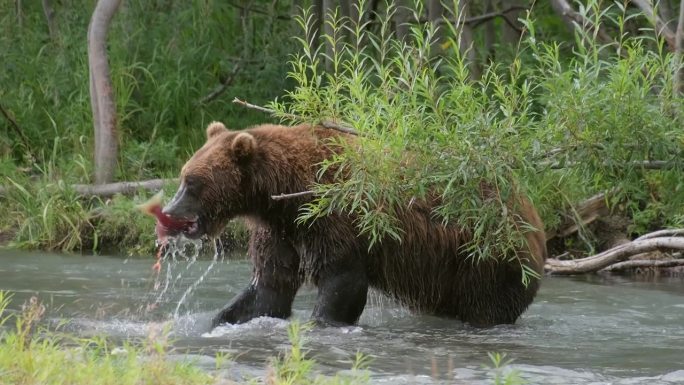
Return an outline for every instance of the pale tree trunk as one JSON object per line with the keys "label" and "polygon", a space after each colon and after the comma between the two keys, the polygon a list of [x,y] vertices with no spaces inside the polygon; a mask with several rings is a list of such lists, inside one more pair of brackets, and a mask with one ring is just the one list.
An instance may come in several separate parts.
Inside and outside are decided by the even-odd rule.
{"label": "pale tree trunk", "polygon": [[668,23],[660,17],[660,15],[656,13],[653,7],[654,0],[632,0],[633,3],[639,7],[646,16],[650,19],[654,26],[658,35],[663,37],[671,51],[675,51],[675,33],[668,27]]}
{"label": "pale tree trunk", "polygon": [[680,6],[680,11],[679,18],[676,29],[675,42],[675,51],[677,67],[674,79],[674,91],[677,93],[684,93],[684,0],[682,0]]}
{"label": "pale tree trunk", "polygon": [[90,77],[90,88],[92,109],[93,113],[95,149],[94,153],[95,173],[95,184],[112,182],[117,161],[118,142],[117,129],[116,106],[114,100],[106,49],[106,38],[110,23],[122,0],[99,0],[93,12],[88,31],[88,58]]}
{"label": "pale tree trunk", "polygon": [[431,23],[435,26],[436,30],[433,40],[430,45],[430,54],[434,56],[441,53],[441,44],[443,43],[444,29],[442,25],[443,21],[444,10],[442,5],[441,0],[430,0],[428,7],[428,18]]}
{"label": "pale tree trunk", "polygon": [[671,29],[675,29],[677,20],[675,16],[671,0],[660,0],[658,4],[658,11],[661,17],[667,26]]}
{"label": "pale tree trunk", "polygon": [[398,40],[407,43],[410,41],[410,25],[409,23],[411,15],[411,0],[399,0],[395,2],[397,8],[394,17],[395,30],[395,34]]}
{"label": "pale tree trunk", "polygon": [[[512,27],[508,22],[503,22],[505,23],[501,23],[502,41],[508,44],[517,44],[520,40],[520,31]],[[505,15],[515,25],[522,28],[518,20],[525,12],[521,10],[513,10]],[[515,1],[504,0],[502,3],[502,8],[506,8],[518,5]]]}
{"label": "pale tree trunk", "polygon": [[323,0],[322,15],[323,30],[326,37],[324,40],[326,57],[325,60],[325,68],[328,73],[333,73],[333,57],[335,49],[333,39],[336,32],[334,31],[331,23],[335,14],[336,5],[334,0]]}
{"label": "pale tree trunk", "polygon": [[313,15],[313,23],[314,33],[312,37],[311,46],[312,51],[316,51],[322,43],[321,36],[323,35],[323,31],[325,18],[325,14],[323,6],[323,0],[313,0],[312,5]]}
{"label": "pale tree trunk", "polygon": [[43,9],[46,19],[48,27],[50,39],[54,42],[57,38],[57,26],[55,20],[55,12],[50,0],[42,0],[42,5]]}
{"label": "pale tree trunk", "polygon": [[472,27],[463,21],[469,19],[469,0],[459,0],[457,5],[458,9],[454,13],[456,20],[456,29],[461,31],[460,32],[459,48],[462,56],[467,64],[469,71],[471,80],[477,80],[481,77],[481,72],[477,58],[477,52],[474,43],[474,35]]}
{"label": "pale tree trunk", "polygon": [[[494,58],[495,52],[494,46],[496,42],[496,33],[495,28],[494,21],[493,19],[485,22],[484,31],[484,41],[486,57],[486,62],[494,61],[495,57]],[[494,0],[487,0],[486,2],[485,13],[492,13],[495,11],[494,4]],[[501,24],[507,25],[507,23],[503,23]]]}
{"label": "pale tree trunk", "polygon": [[22,5],[22,1],[20,0],[15,0],[15,9],[17,26],[22,29],[23,22]]}

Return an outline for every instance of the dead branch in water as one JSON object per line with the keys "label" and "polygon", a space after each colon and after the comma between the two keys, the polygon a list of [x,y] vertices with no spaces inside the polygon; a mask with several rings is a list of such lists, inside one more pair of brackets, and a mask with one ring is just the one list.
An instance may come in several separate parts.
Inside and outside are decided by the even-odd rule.
{"label": "dead branch in water", "polygon": [[568,275],[588,273],[598,271],[616,263],[621,262],[634,255],[655,251],[668,251],[675,250],[684,251],[684,237],[665,236],[636,240],[623,244],[590,257],[573,260],[568,260],[548,259],[546,262],[545,270],[552,275]]}
{"label": "dead branch in water", "polygon": [[[322,121],[318,123],[323,127],[336,130],[344,133],[353,135],[357,136],[360,134],[355,129],[347,125],[343,125],[339,124],[329,121]],[[242,100],[236,97],[232,102],[243,106],[247,108],[253,109],[270,114],[271,115],[275,115],[276,111],[268,108],[252,104]],[[289,119],[300,120],[305,120],[305,118],[295,115],[291,114],[287,114],[283,116]]]}

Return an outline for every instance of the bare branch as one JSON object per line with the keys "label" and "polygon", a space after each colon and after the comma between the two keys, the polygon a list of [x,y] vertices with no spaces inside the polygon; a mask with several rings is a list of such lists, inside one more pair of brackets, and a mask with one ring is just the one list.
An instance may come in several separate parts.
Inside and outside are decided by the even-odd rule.
{"label": "bare branch", "polygon": [[606,31],[605,31],[599,26],[594,25],[582,15],[574,10],[570,5],[567,0],[551,0],[551,5],[555,12],[561,16],[563,20],[570,29],[586,30],[587,31],[595,34],[597,38],[607,44],[614,44],[615,42]]}
{"label": "bare branch", "polygon": [[238,63],[234,65],[233,69],[219,86],[214,89],[214,90],[199,101],[200,104],[205,104],[210,102],[214,100],[224,92],[230,85],[234,80],[237,74],[241,70],[241,65],[242,64]]}
{"label": "bare branch", "polygon": [[501,11],[495,12],[490,12],[479,15],[466,18],[462,23],[468,24],[472,24],[471,27],[475,28],[484,23],[493,19],[498,18],[502,18],[510,27],[518,32],[522,32],[521,28],[514,23],[508,16],[508,13],[514,12],[525,11],[529,8],[522,6],[517,6],[513,5]]}
{"label": "bare branch", "polygon": [[[673,169],[684,166],[684,162],[657,160],[643,160],[641,161],[631,161],[619,164],[607,161],[602,163],[602,166],[607,167],[619,167],[624,168],[628,167],[641,168],[647,170],[666,170]],[[558,162],[542,161],[538,165],[552,169],[562,169],[583,164],[582,162],[566,162],[562,163]]]}
{"label": "bare branch", "polygon": [[676,28],[674,52],[677,60],[675,61],[677,66],[674,76],[674,93],[684,93],[684,1],[680,6],[680,11],[678,23]]}
{"label": "bare branch", "polygon": [[[131,195],[141,190],[155,191],[160,189],[166,184],[173,183],[177,183],[178,179],[151,179],[153,180],[137,181],[132,181],[104,184],[93,185],[77,184],[70,186],[76,193],[85,197],[98,196],[98,197],[107,198],[118,194]],[[0,195],[5,195],[10,188],[6,187],[0,186]]]}
{"label": "bare branch", "polygon": [[241,10],[247,12],[251,12],[264,15],[270,16],[278,20],[284,20],[289,21],[293,19],[290,15],[277,14],[273,15],[269,12],[261,9],[248,6],[244,6],[236,3],[232,1],[228,1],[227,4],[233,7]]}
{"label": "bare branch", "polygon": [[308,191],[296,192],[298,193],[283,194],[275,195],[271,196],[271,199],[276,201],[289,199],[301,197],[314,195],[316,193],[315,192],[311,190],[306,190]]}
{"label": "bare branch", "polygon": [[6,109],[0,103],[0,112],[10,124],[21,140],[26,149],[29,153],[31,150],[28,139],[16,121]]}
{"label": "bare branch", "polygon": [[[360,134],[354,129],[346,125],[341,125],[334,122],[328,121],[322,121],[319,123],[323,128],[333,129],[344,133],[358,136]],[[247,108],[253,109],[270,114],[271,115],[275,115],[276,111],[268,108],[252,104],[242,100],[236,97],[232,102],[243,106]],[[289,114],[285,114],[284,117],[289,119],[298,120],[303,120],[305,119],[297,115]]]}
{"label": "bare branch", "polygon": [[684,237],[659,237],[654,238],[637,241],[637,240],[619,246],[590,257],[574,260],[565,260],[549,259],[546,261],[545,270],[551,274],[556,275],[570,275],[594,272],[605,268],[617,262],[623,261],[631,256],[652,251],[684,250]]}
{"label": "bare branch", "polygon": [[631,260],[617,263],[609,266],[599,271],[606,271],[610,272],[621,271],[638,268],[658,268],[671,267],[684,266],[684,259],[670,259],[666,260]]}
{"label": "bare branch", "polygon": [[676,49],[675,34],[668,26],[666,21],[665,21],[657,15],[652,5],[654,0],[631,0],[635,5],[640,8],[647,18],[649,18],[655,27],[656,33],[664,38],[670,50],[674,52]]}
{"label": "bare branch", "polygon": [[54,42],[57,38],[57,26],[55,20],[55,12],[50,0],[42,0],[42,5],[43,9],[46,19],[48,27],[50,39]]}
{"label": "bare branch", "polygon": [[659,237],[663,237],[668,236],[666,237],[675,236],[684,236],[684,229],[664,229],[666,230],[661,230],[646,234],[636,239],[638,241],[642,240],[655,238]]}

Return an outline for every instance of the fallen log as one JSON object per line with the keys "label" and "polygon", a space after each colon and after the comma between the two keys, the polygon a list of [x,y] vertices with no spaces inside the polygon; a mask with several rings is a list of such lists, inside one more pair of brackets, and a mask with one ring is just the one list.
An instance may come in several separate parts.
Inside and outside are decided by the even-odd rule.
{"label": "fallen log", "polygon": [[684,251],[684,237],[656,237],[646,239],[636,240],[623,244],[590,257],[572,260],[560,260],[552,258],[546,261],[545,270],[548,273],[554,275],[569,275],[589,273],[598,271],[616,263],[621,262],[635,255],[655,251],[669,251],[673,250]]}
{"label": "fallen log", "polygon": [[[117,194],[127,195],[131,195],[141,190],[156,191],[161,189],[165,184],[172,183],[176,183],[179,179],[150,179],[152,180],[136,181],[128,181],[112,183],[91,185],[83,184],[76,184],[70,186],[76,193],[85,197],[90,197],[95,196],[103,198],[109,198]],[[0,195],[6,195],[8,188],[6,187],[0,186]]]}
{"label": "fallen log", "polygon": [[574,207],[571,207],[571,213],[560,225],[557,229],[552,229],[547,231],[546,236],[547,241],[556,237],[566,237],[576,232],[581,228],[593,222],[597,219],[601,217],[609,214],[608,201],[609,196],[615,193],[618,189],[612,189],[609,191],[600,193],[593,196]]}
{"label": "fallen log", "polygon": [[599,271],[606,272],[614,272],[628,270],[638,268],[662,268],[671,267],[684,266],[684,259],[669,259],[667,260],[632,260],[616,263],[605,268]]}

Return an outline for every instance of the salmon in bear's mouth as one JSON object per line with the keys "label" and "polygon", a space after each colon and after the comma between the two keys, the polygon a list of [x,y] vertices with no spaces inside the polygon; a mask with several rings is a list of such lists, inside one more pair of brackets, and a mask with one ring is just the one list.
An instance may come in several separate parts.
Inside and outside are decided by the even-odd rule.
{"label": "salmon in bear's mouth", "polygon": [[161,198],[161,192],[154,196],[148,201],[138,206],[139,209],[145,213],[156,218],[156,224],[155,229],[158,240],[163,241],[170,236],[175,236],[181,233],[191,238],[195,238],[199,236],[200,229],[198,216],[194,216],[190,218],[177,218],[167,214],[162,211]]}

